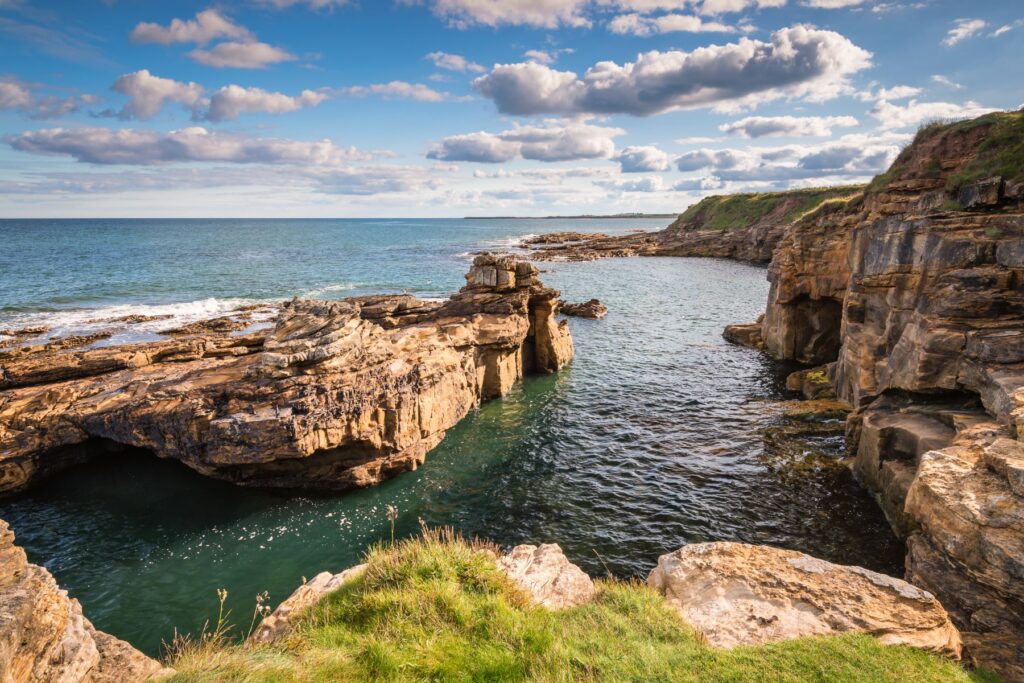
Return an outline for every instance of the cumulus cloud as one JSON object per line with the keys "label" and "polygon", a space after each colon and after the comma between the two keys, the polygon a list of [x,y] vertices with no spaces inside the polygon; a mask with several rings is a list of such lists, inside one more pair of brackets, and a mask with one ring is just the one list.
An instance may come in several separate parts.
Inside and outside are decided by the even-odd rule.
{"label": "cumulus cloud", "polygon": [[726,13],[734,13],[756,8],[778,8],[786,5],[786,0],[704,0],[701,2],[696,2],[693,4],[699,4],[699,10],[701,14],[710,15],[714,15]]}
{"label": "cumulus cloud", "polygon": [[637,13],[618,15],[608,23],[608,29],[614,33],[644,36],[676,32],[685,32],[696,33],[705,32],[734,33],[738,29],[718,22],[707,22],[697,16],[677,14],[668,14],[656,17],[647,17]]}
{"label": "cumulus cloud", "polygon": [[948,32],[946,38],[942,41],[944,45],[951,47],[978,34],[985,29],[988,25],[986,21],[979,19],[968,19],[964,18],[955,20],[953,27]]}
{"label": "cumulus cloud", "polygon": [[147,68],[118,77],[112,86],[113,90],[130,98],[128,103],[116,114],[119,118],[127,120],[133,118],[146,120],[156,116],[167,102],[176,102],[193,111],[204,103],[203,94],[205,88],[193,82],[185,83],[153,75]]}
{"label": "cumulus cloud", "polygon": [[803,4],[808,7],[826,9],[836,9],[857,6],[862,4],[868,0],[803,0]]}
{"label": "cumulus cloud", "polygon": [[427,0],[435,14],[444,19],[451,25],[458,28],[467,28],[473,25],[482,25],[495,27],[505,25],[524,25],[541,28],[555,29],[560,26],[585,27],[590,25],[590,21],[583,15],[583,10],[591,0]]}
{"label": "cumulus cloud", "polygon": [[252,39],[252,34],[244,27],[234,23],[215,9],[208,9],[197,13],[195,19],[185,20],[174,18],[167,27],[154,23],[142,22],[135,26],[130,35],[131,41],[139,43],[155,43],[165,45],[176,43],[190,43],[204,45],[216,39],[227,38],[242,40]]}
{"label": "cumulus cloud", "polygon": [[749,106],[786,96],[818,101],[828,99],[848,90],[847,77],[869,67],[871,54],[837,33],[800,25],[776,31],[768,42],[743,38],[736,43],[709,46],[692,51],[652,51],[640,54],[635,63],[618,64],[608,61],[596,63],[580,78],[573,72],[556,70],[534,62],[498,65],[488,74],[475,79],[474,86],[483,95],[495,101],[500,112],[513,115],[554,114],[606,114],[623,113],[645,116],[676,109]]}
{"label": "cumulus cloud", "polygon": [[670,158],[666,153],[654,146],[629,146],[620,151],[615,158],[620,164],[623,173],[652,172],[669,170]]}
{"label": "cumulus cloud", "polygon": [[363,86],[353,86],[336,90],[337,94],[359,97],[373,95],[394,98],[410,99],[423,102],[439,102],[449,98],[447,93],[441,92],[422,84],[418,84],[401,81],[392,81],[388,83],[374,84]]}
{"label": "cumulus cloud", "polygon": [[37,120],[58,118],[79,111],[82,105],[96,101],[95,96],[87,95],[60,96],[49,94],[41,94],[37,91],[43,86],[26,83],[14,78],[0,80],[0,111],[5,110],[15,111]]}
{"label": "cumulus cloud", "polygon": [[683,154],[676,161],[677,169],[685,172],[700,171],[723,181],[789,181],[815,179],[865,178],[886,170],[898,153],[900,146],[909,136],[891,134],[867,135],[851,134],[829,142],[812,145],[789,145],[782,147],[750,147],[739,149],[698,149]]}
{"label": "cumulus cloud", "polygon": [[562,48],[560,49],[552,49],[546,50],[532,49],[525,52],[523,56],[527,59],[545,65],[550,65],[557,61],[560,55],[565,54],[570,54],[575,51],[571,48]]}
{"label": "cumulus cloud", "polygon": [[624,134],[624,130],[581,123],[564,124],[550,122],[541,126],[519,126],[497,134],[482,132],[447,137],[429,151],[428,158],[444,161],[463,161],[483,163],[498,163],[521,159],[549,162],[590,159],[604,159],[612,157],[615,151],[614,137]]}
{"label": "cumulus cloud", "polygon": [[439,51],[426,54],[425,58],[432,63],[438,68],[450,71],[461,72],[469,72],[482,73],[486,72],[486,68],[481,65],[468,60],[463,56]]}
{"label": "cumulus cloud", "polygon": [[722,132],[747,138],[756,138],[772,136],[787,137],[829,137],[832,133],[832,129],[838,127],[855,127],[860,124],[856,118],[849,116],[825,117],[805,117],[780,116],[776,117],[748,117],[731,123],[720,125],[719,128]]}
{"label": "cumulus cloud", "polygon": [[621,192],[638,192],[642,193],[659,192],[666,189],[665,182],[661,176],[647,176],[645,177],[627,180],[607,181],[598,181],[595,184],[606,189]]}
{"label": "cumulus cloud", "polygon": [[920,102],[914,99],[902,106],[883,100],[876,103],[869,113],[878,120],[883,129],[896,129],[919,125],[926,122],[952,120],[972,118],[997,110],[992,108],[985,107],[971,100],[963,104],[944,102]]}
{"label": "cumulus cloud", "polygon": [[261,4],[267,5],[279,9],[286,9],[298,5],[303,5],[315,10],[328,9],[339,6],[349,4],[349,0],[260,0]]}
{"label": "cumulus cloud", "polygon": [[221,42],[209,50],[197,48],[187,53],[190,58],[201,64],[218,68],[264,68],[269,65],[287,61],[294,61],[296,57],[284,50],[262,42],[250,41],[246,42]]}
{"label": "cumulus cloud", "polygon": [[309,90],[305,90],[297,96],[289,96],[281,93],[265,91],[259,88],[246,88],[235,85],[229,85],[219,89],[210,97],[209,106],[204,118],[214,122],[237,119],[242,113],[265,113],[280,114],[318,105],[328,97],[326,93]]}
{"label": "cumulus cloud", "polygon": [[106,164],[147,165],[181,162],[224,162],[242,164],[284,164],[318,166],[336,166],[345,161],[370,159],[371,155],[353,148],[341,148],[329,140],[307,141],[273,138],[262,138],[214,132],[200,126],[167,132],[129,129],[85,128],[57,128],[29,131],[4,139],[13,149],[29,153],[68,156],[85,163]]}

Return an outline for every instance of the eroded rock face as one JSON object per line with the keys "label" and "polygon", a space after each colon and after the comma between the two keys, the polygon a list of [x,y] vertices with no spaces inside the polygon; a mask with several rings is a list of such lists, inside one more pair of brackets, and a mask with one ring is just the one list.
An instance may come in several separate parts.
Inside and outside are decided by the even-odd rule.
{"label": "eroded rock face", "polygon": [[562,609],[587,603],[594,599],[597,591],[590,577],[577,566],[569,562],[559,546],[555,544],[545,544],[540,546],[522,545],[513,548],[511,552],[498,560],[498,567],[504,572],[532,598],[535,603],[549,609]]}
{"label": "eroded rock face", "polygon": [[712,646],[727,648],[818,635],[830,635],[853,632],[867,633],[888,644],[913,646],[959,659],[961,648],[959,634],[939,602],[929,593],[906,582],[858,567],[839,566],[798,552],[745,544],[720,542],[691,545],[661,557],[648,579],[648,585],[665,595],[668,602],[678,610],[685,621],[701,632]]}
{"label": "eroded rock face", "polygon": [[0,354],[0,494],[22,489],[40,476],[74,463],[67,448],[98,439],[151,450],[161,457],[176,459],[207,475],[246,485],[286,488],[336,490],[369,485],[418,466],[449,429],[483,400],[503,395],[527,372],[555,372],[573,358],[573,346],[567,324],[554,318],[558,292],[542,286],[533,265],[512,258],[478,255],[461,291],[444,303],[422,302],[410,296],[364,297],[343,301],[292,301],[280,307],[270,329],[239,335],[237,330],[185,334],[155,343],[75,350],[16,351]]}
{"label": "eroded rock face", "polygon": [[6,523],[0,520],[0,682],[43,681],[111,683],[141,681],[171,672],[125,642],[96,630],[84,616],[77,600],[68,598],[66,591],[61,590],[46,569],[29,563],[23,550],[14,544],[14,536]]}

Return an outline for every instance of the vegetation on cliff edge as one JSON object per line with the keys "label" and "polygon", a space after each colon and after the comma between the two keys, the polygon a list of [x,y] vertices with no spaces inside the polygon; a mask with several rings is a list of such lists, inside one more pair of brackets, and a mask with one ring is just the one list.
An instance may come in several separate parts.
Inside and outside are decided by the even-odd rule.
{"label": "vegetation on cliff edge", "polygon": [[668,228],[671,232],[685,229],[706,230],[730,230],[747,228],[766,217],[783,224],[790,223],[827,200],[839,197],[848,197],[860,191],[862,186],[801,189],[769,193],[747,193],[710,196],[691,206]]}
{"label": "vegetation on cliff edge", "polygon": [[424,537],[370,550],[368,571],[319,603],[286,641],[275,646],[233,645],[217,638],[181,649],[170,662],[179,672],[172,681],[655,681],[990,681],[984,673],[968,673],[953,663],[927,653],[902,647],[887,647],[866,636],[823,637],[726,651],[709,648],[656,593],[642,584],[609,580],[599,582],[597,599],[592,604],[554,613],[530,605],[524,595],[496,568],[494,548],[463,541],[448,534],[427,531]]}

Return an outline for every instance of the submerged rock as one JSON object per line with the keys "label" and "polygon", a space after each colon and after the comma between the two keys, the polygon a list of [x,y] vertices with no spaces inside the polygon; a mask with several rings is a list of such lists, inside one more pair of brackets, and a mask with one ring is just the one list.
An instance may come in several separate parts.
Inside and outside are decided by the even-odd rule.
{"label": "submerged rock", "polygon": [[404,471],[415,469],[449,429],[483,400],[504,395],[525,373],[554,373],[573,358],[573,346],[567,323],[555,320],[558,291],[543,287],[532,264],[512,258],[481,254],[467,275],[467,286],[444,303],[424,302],[410,296],[364,297],[343,301],[291,301],[279,307],[269,328],[240,335],[234,325],[196,326],[167,341],[81,350],[39,348],[0,354],[0,494],[18,491],[46,474],[82,460],[82,445],[97,439],[151,450],[160,457],[176,459],[202,473],[244,485],[302,489],[339,490],[373,484]]}
{"label": "submerged rock", "polygon": [[549,609],[562,609],[588,603],[596,597],[596,589],[590,577],[577,566],[570,562],[557,544],[545,544],[540,546],[522,545],[513,548],[511,552],[498,560],[498,567],[528,594],[536,604]]}
{"label": "submerged rock", "polygon": [[125,681],[140,681],[171,672],[127,643],[95,629],[83,614],[80,604],[60,589],[48,570],[28,562],[24,551],[14,544],[14,535],[4,521],[0,520],[0,681],[59,681],[63,683],[119,683]]}
{"label": "submerged rock", "polygon": [[931,594],[904,581],[861,568],[837,565],[794,551],[736,543],[719,542],[690,545],[661,557],[648,579],[648,585],[666,596],[667,601],[680,612],[683,619],[706,637],[711,646],[727,648],[811,636],[856,632],[873,635],[885,644],[913,646],[959,659],[961,649],[960,636],[941,605]]}
{"label": "submerged rock", "polygon": [[599,319],[604,317],[608,313],[608,308],[597,299],[592,299],[586,302],[573,304],[562,302],[560,308],[560,312],[568,316],[579,317],[591,319]]}

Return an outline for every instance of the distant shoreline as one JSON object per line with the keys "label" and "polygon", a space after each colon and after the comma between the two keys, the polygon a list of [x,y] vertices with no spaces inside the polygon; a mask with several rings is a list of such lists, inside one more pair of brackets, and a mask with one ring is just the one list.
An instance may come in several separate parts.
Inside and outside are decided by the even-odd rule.
{"label": "distant shoreline", "polygon": [[678,217],[678,213],[658,214],[629,213],[625,214],[599,215],[539,216],[465,216],[463,220],[568,220],[591,219],[629,219],[674,218]]}

